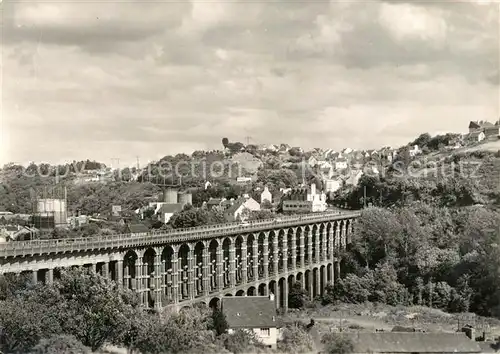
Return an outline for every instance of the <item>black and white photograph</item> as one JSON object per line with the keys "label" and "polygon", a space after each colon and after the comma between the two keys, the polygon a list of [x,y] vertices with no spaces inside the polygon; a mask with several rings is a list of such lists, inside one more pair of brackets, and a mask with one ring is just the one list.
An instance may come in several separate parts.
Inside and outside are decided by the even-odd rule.
{"label": "black and white photograph", "polygon": [[500,0],[0,0],[0,354],[445,354],[500,353]]}

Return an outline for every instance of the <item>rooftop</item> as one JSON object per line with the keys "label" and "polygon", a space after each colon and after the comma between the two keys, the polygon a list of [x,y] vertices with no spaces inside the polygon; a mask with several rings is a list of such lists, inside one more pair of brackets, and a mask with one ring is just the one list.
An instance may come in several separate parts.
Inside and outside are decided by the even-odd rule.
{"label": "rooftop", "polygon": [[277,325],[275,315],[276,313],[275,302],[268,297],[262,296],[252,296],[248,297],[244,296],[236,296],[234,297],[224,297],[222,300],[222,310],[226,318],[229,328],[261,328],[276,327]]}
{"label": "rooftop", "polygon": [[162,204],[159,211],[163,214],[168,213],[173,213],[182,211],[183,205],[180,203],[175,203],[173,204]]}
{"label": "rooftop", "polygon": [[481,349],[477,343],[471,340],[463,333],[427,333],[377,332],[375,333],[367,333],[347,334],[352,340],[355,348],[354,352],[361,353],[369,352],[384,353],[480,353]]}

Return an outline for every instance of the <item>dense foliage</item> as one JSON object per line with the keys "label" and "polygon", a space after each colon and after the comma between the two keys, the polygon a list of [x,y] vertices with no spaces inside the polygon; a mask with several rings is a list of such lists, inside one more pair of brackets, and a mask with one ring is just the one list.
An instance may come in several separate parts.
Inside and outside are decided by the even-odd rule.
{"label": "dense foliage", "polygon": [[[223,313],[218,310],[214,311],[205,307],[184,308],[179,312],[150,313],[145,311],[140,307],[135,293],[119,288],[114,282],[88,270],[78,269],[61,270],[60,278],[50,285],[30,283],[29,279],[12,276],[0,276],[0,283],[5,290],[0,294],[0,351],[7,353],[70,353],[81,354],[101,351],[106,344],[113,344],[127,348],[131,352],[139,352],[143,354],[180,353],[222,353],[267,352],[253,334],[243,331],[228,332],[228,326]],[[284,337],[282,345],[284,349],[293,346],[306,348],[311,346],[311,338],[305,333],[293,331]]]}
{"label": "dense foliage", "polygon": [[417,304],[440,308],[447,311],[471,311],[482,315],[500,317],[500,214],[496,211],[481,207],[471,207],[456,209],[439,208],[420,203],[415,203],[407,207],[390,209],[368,208],[364,210],[357,224],[354,242],[345,260],[344,272],[350,272],[333,286],[329,286],[327,295],[323,300],[326,304],[334,301],[351,302],[377,301],[393,305],[400,304]]}

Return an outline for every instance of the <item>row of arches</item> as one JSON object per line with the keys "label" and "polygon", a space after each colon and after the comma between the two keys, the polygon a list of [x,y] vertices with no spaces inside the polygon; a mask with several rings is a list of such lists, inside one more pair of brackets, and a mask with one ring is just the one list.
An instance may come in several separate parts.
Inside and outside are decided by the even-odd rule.
{"label": "row of arches", "polygon": [[348,237],[352,222],[308,225],[301,227],[260,232],[255,234],[239,235],[232,237],[217,238],[190,243],[168,245],[164,247],[141,250],[130,250],[125,254],[123,262],[124,272],[124,286],[139,292],[143,303],[148,306],[161,307],[224,291],[250,282],[254,282],[297,270],[304,270],[314,265],[333,261],[339,250],[344,248],[349,241]]}
{"label": "row of arches", "polygon": [[[319,296],[325,295],[325,290],[328,284],[334,284],[336,279],[340,276],[338,268],[336,268],[332,262],[319,267],[315,267],[304,272],[299,272],[280,277],[276,279],[265,282],[258,283],[258,285],[251,285],[243,289],[206,298],[194,303],[216,308],[220,307],[223,297],[234,296],[269,296],[275,301],[276,309],[280,309],[285,311],[290,307],[289,304],[293,302],[290,297],[290,289],[296,284],[306,291],[311,300]],[[190,307],[186,305],[182,307]]]}
{"label": "row of arches", "polygon": [[[246,296],[265,293],[261,284],[274,284],[275,279],[288,279],[289,275],[296,275],[299,281],[303,278],[304,286],[309,286],[308,272],[323,271],[333,280],[333,271],[328,272],[328,265],[337,264],[339,253],[350,241],[350,236],[353,226],[353,220],[343,220],[329,223],[311,224],[292,228],[268,230],[255,233],[206,239],[195,242],[175,243],[152,247],[129,249],[123,253],[116,253],[96,255],[96,263],[83,263],[85,258],[78,258],[78,264],[88,267],[126,288],[132,289],[138,293],[142,304],[147,307],[162,307],[186,303],[217,296],[249,285]],[[50,282],[57,277],[57,264],[55,261],[50,268],[33,271],[33,280]],[[65,267],[71,264],[71,259],[66,259]],[[321,288],[325,285],[324,281],[316,284]],[[317,275],[312,274],[311,279],[316,279]],[[110,259],[103,262],[103,258]]]}

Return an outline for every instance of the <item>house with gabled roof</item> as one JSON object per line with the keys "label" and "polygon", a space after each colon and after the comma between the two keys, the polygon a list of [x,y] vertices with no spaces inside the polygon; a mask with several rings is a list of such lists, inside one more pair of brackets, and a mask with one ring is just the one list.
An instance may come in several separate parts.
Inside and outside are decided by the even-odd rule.
{"label": "house with gabled roof", "polygon": [[165,224],[167,223],[174,214],[180,212],[183,208],[183,204],[179,203],[172,204],[162,203],[159,208],[156,212],[160,221]]}
{"label": "house with gabled roof", "polygon": [[274,296],[237,296],[233,297],[222,297],[221,311],[224,315],[229,328],[227,332],[231,333],[237,330],[243,330],[253,333],[262,344],[272,349],[276,349],[278,334],[278,323],[276,317],[276,306]]}
{"label": "house with gabled roof", "polygon": [[471,121],[468,128],[469,128],[469,136],[471,136],[470,134],[474,133],[483,132],[485,136],[485,138],[492,138],[490,137],[496,138],[500,136],[500,124],[498,121],[494,124],[490,122],[486,121]]}
{"label": "house with gabled roof", "polygon": [[241,197],[236,200],[228,207],[224,211],[224,216],[228,222],[233,222],[244,218],[244,210],[253,211],[260,211],[260,204],[252,198],[247,195]]}
{"label": "house with gabled roof", "polygon": [[130,223],[126,225],[126,231],[127,233],[140,234],[146,234],[149,232],[149,228],[145,225],[140,223]]}

